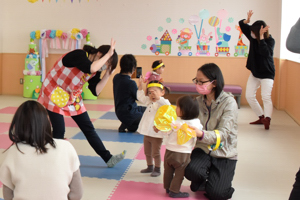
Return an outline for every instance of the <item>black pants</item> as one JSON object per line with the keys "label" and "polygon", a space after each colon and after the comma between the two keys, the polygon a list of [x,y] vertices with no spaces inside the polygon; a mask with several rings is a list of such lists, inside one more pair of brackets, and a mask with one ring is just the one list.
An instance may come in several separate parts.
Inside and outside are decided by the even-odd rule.
{"label": "black pants", "polygon": [[[87,113],[88,112],[85,112],[81,114],[76,116],[72,116],[73,119],[81,130],[89,143],[98,155],[101,156],[104,161],[107,162],[112,156],[108,150],[105,147],[101,140],[97,134],[93,125]],[[53,138],[62,139],[64,138],[65,131],[65,127],[64,116],[47,110],[53,129]]]}
{"label": "black pants", "polygon": [[218,158],[212,157],[204,152],[201,148],[197,148],[192,151],[191,156],[191,161],[185,170],[185,177],[189,180],[193,182],[200,183],[206,181],[205,189],[207,197],[211,200],[226,200],[231,198],[234,191],[231,184],[233,179],[234,174],[237,161],[224,158]]}
{"label": "black pants", "polygon": [[293,188],[290,195],[289,200],[299,200],[300,198],[300,168],[296,175],[296,179],[294,184],[293,187]]}
{"label": "black pants", "polygon": [[131,125],[128,125],[124,123],[120,120],[122,123],[120,127],[123,129],[127,129],[130,132],[136,132],[136,130],[137,130],[141,119],[143,114],[146,109],[146,107],[142,106],[138,106],[138,111],[142,114],[138,115],[132,116],[132,118],[136,117],[136,118]]}

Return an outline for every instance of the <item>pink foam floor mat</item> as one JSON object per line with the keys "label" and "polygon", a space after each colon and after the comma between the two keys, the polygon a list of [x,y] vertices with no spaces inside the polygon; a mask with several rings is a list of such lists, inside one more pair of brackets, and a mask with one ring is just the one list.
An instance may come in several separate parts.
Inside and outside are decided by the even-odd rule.
{"label": "pink foam floor mat", "polygon": [[85,106],[87,110],[96,111],[107,111],[111,110],[114,106],[115,105],[111,105],[95,104],[85,104]]}
{"label": "pink foam floor mat", "polygon": [[[136,200],[140,199],[155,200],[162,200],[171,199],[166,192],[163,186],[163,184],[147,183],[142,182],[126,181],[122,180],[117,187],[111,196],[110,200]],[[181,186],[181,192],[188,192],[190,196],[189,198],[185,198],[183,199],[196,200],[206,200],[208,199],[204,196],[204,192],[195,192],[197,193],[192,192],[188,186]]]}
{"label": "pink foam floor mat", "polygon": [[6,107],[1,109],[0,108],[0,113],[3,114],[15,114],[16,111],[18,107]]}
{"label": "pink foam floor mat", "polygon": [[[146,160],[146,158],[144,152],[144,146],[142,146],[142,147],[136,156],[135,159],[140,160]],[[166,149],[165,145],[162,145],[161,148],[160,152],[161,154],[161,160],[164,161],[164,156]]]}
{"label": "pink foam floor mat", "polygon": [[5,132],[9,131],[10,123],[0,122],[0,134],[4,133]]}

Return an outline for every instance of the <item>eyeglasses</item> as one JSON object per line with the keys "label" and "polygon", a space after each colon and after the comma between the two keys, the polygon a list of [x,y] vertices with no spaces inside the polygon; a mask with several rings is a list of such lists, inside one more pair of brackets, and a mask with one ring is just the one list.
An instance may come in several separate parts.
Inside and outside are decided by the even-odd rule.
{"label": "eyeglasses", "polygon": [[202,85],[205,83],[210,82],[210,80],[204,81],[198,81],[195,77],[193,80],[192,78],[192,82],[195,84]]}

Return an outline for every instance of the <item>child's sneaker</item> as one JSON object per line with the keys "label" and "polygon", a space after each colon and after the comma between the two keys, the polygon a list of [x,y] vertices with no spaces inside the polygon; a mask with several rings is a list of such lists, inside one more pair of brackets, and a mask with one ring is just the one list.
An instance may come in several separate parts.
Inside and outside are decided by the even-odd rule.
{"label": "child's sneaker", "polygon": [[155,167],[152,173],[151,172],[151,177],[156,177],[161,175],[160,168],[161,167]]}
{"label": "child's sneaker", "polygon": [[183,192],[175,193],[171,191],[169,193],[169,197],[174,198],[188,198],[189,197],[189,193]]}
{"label": "child's sneaker", "polygon": [[148,167],[147,168],[140,171],[142,173],[152,173],[153,171],[153,165],[148,165]]}

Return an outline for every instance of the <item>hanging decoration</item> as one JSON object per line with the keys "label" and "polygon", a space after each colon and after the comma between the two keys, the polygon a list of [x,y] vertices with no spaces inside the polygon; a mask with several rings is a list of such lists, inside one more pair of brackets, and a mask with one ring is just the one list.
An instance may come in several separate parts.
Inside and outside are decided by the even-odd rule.
{"label": "hanging decoration", "polygon": [[[42,30],[32,31],[30,34],[30,42],[34,42],[35,39],[39,40],[39,56],[41,68],[41,81],[44,81],[45,77],[46,68],[46,64],[45,60],[48,56],[49,48],[54,49],[61,49],[61,48],[66,50],[68,49],[68,45],[67,43],[69,38],[69,49],[72,50],[76,49],[80,49],[82,46],[81,44],[83,39],[86,39],[86,43],[90,45],[92,45],[90,41],[90,35],[87,29],[83,29],[73,28],[72,30],[67,32],[63,32],[62,30],[55,30],[47,29],[49,30],[44,29]],[[48,48],[48,45],[48,41],[50,41],[50,44]],[[62,41],[62,46],[61,44]]]}

